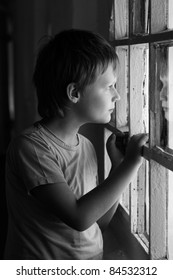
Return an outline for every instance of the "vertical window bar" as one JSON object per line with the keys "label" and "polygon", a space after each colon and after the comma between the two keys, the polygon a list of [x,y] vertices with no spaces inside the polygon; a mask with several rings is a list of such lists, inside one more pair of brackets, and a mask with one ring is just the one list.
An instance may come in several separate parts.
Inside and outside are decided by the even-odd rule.
{"label": "vertical window bar", "polygon": [[[148,80],[148,45],[132,45],[130,48],[130,114],[129,118],[130,124],[130,135],[131,135],[143,132],[148,132],[148,117],[145,111],[148,106],[148,85],[146,85]],[[131,229],[133,233],[144,233],[145,217],[144,205],[145,189],[145,163],[140,168],[138,174],[131,183],[131,195],[130,199],[131,211]]]}
{"label": "vertical window bar", "polygon": [[149,244],[150,244],[149,250],[150,254],[150,259],[155,260],[164,259],[168,259],[167,236],[167,232],[168,228],[167,221],[167,203],[168,197],[167,199],[168,189],[168,170],[151,159],[150,166],[150,221],[150,240]]}
{"label": "vertical window bar", "polygon": [[133,22],[132,20],[133,25],[132,30],[133,28],[133,34],[137,35],[138,34],[146,34],[150,31],[148,29],[148,25],[149,7],[149,0],[139,0],[137,1],[133,0],[132,6],[133,12]]}
{"label": "vertical window bar", "polygon": [[[165,168],[154,161],[150,159],[149,178],[149,193],[150,201],[149,218],[150,222],[149,235],[149,249],[150,259],[167,259],[167,212],[168,178],[168,172]],[[160,79],[160,52],[158,44],[150,44],[150,69],[149,73],[150,77],[149,89],[150,97],[149,95],[150,123],[150,148],[160,144],[160,132],[161,134],[160,125],[160,102],[159,89],[160,87],[158,82]]]}

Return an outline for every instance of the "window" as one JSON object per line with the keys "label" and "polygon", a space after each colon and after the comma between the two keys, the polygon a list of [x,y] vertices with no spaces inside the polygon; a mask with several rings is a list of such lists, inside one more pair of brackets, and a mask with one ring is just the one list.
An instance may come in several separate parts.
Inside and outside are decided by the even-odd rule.
{"label": "window", "polygon": [[[116,127],[122,131],[128,131],[130,135],[143,132],[149,133],[149,144],[144,147],[143,164],[140,168],[136,177],[127,190],[123,193],[121,201],[121,206],[124,212],[128,215],[131,231],[146,251],[151,259],[173,259],[173,209],[171,203],[173,196],[173,83],[173,67],[172,63],[173,59],[173,21],[172,17],[173,9],[173,0],[113,0],[112,12],[110,20],[110,42],[114,47],[119,57],[121,67],[117,83],[117,89],[122,99],[117,104],[111,122],[105,126],[105,141],[110,134]],[[105,174],[107,174],[110,166],[110,163],[105,151]]]}

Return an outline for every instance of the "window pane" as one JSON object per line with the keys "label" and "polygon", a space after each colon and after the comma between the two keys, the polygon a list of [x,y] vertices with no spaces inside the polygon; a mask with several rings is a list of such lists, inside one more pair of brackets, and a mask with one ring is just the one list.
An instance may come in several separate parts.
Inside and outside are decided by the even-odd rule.
{"label": "window pane", "polygon": [[[167,29],[168,23],[168,0],[151,0],[151,33],[156,33]],[[173,0],[169,0],[171,1]]]}
{"label": "window pane", "polygon": [[157,63],[158,67],[160,63],[160,66],[158,72],[157,78],[158,80],[157,84],[158,86],[157,87],[159,91],[160,105],[160,144],[162,147],[166,147],[168,143],[168,120],[169,116],[168,105],[168,51],[167,46],[161,46],[160,49],[158,49],[159,52],[157,58],[158,59]]}
{"label": "window pane", "polygon": [[133,18],[132,17],[133,30],[133,34],[145,34],[149,32],[149,17],[148,19],[149,13],[149,0],[138,0],[136,1],[132,1],[133,3],[132,12],[131,14]]}
{"label": "window pane", "polygon": [[114,18],[114,28],[111,28],[115,30],[115,33],[114,38],[116,39],[120,39],[124,38],[128,36],[128,9],[129,11],[128,4],[128,0],[124,0],[118,1],[120,0],[114,0],[113,11],[112,18]]}

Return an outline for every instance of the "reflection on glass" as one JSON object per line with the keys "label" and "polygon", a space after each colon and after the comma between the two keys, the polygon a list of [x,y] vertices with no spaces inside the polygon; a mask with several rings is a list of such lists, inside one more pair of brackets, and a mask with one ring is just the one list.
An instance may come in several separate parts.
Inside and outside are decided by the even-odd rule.
{"label": "reflection on glass", "polygon": [[172,65],[173,57],[173,47],[166,46],[162,46],[160,49],[160,53],[158,57],[159,61],[158,60],[158,65],[160,65],[158,74],[159,80],[158,85],[160,100],[161,105],[160,118],[161,136],[160,134],[161,140],[161,146],[169,151],[170,151],[171,148],[173,151],[173,63]]}
{"label": "reflection on glass", "polygon": [[160,134],[161,140],[160,138],[160,143],[162,147],[166,147],[168,142],[168,131],[167,127],[168,117],[168,50],[166,46],[162,46],[159,50],[158,60],[157,63],[159,67],[158,68],[159,73],[158,74],[158,80],[159,78],[158,86],[160,101],[161,106],[160,115]]}

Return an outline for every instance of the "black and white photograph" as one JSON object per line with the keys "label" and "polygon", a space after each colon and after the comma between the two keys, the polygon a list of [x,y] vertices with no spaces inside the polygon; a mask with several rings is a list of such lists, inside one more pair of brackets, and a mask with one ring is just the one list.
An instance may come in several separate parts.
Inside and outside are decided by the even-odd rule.
{"label": "black and white photograph", "polygon": [[[173,0],[0,0],[0,193],[1,220],[0,241],[0,266],[7,270],[8,263],[13,269],[2,276],[3,280],[9,279],[8,274],[14,279],[29,277],[51,279],[62,276],[68,279],[84,279],[88,276],[98,279],[111,279],[115,277],[154,277],[164,277],[159,270],[158,262],[171,267],[173,259]],[[53,261],[42,266],[40,261]],[[85,270],[85,263],[90,264]]]}

